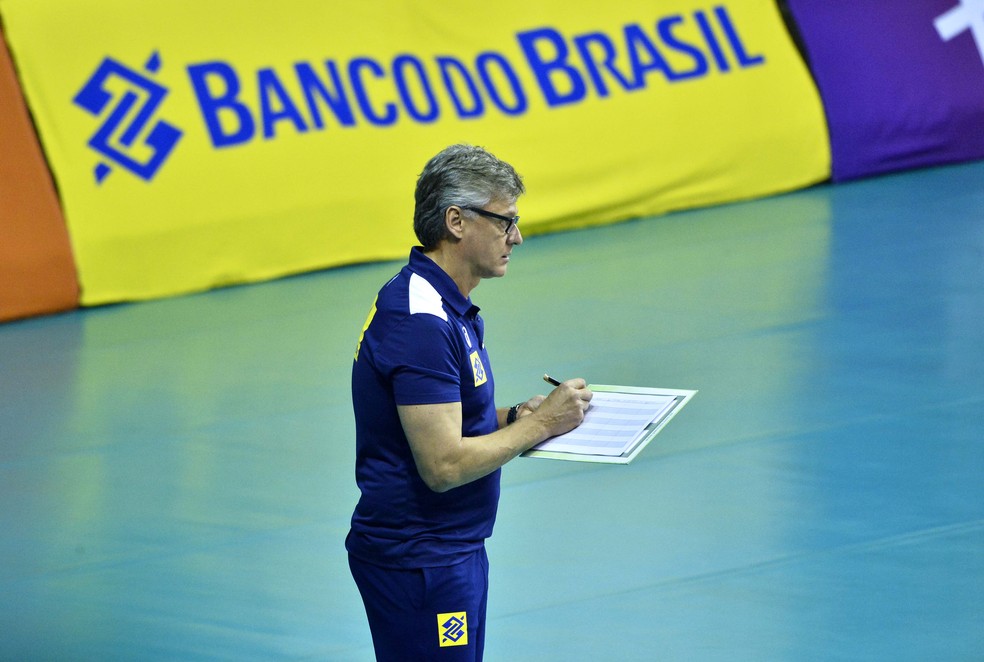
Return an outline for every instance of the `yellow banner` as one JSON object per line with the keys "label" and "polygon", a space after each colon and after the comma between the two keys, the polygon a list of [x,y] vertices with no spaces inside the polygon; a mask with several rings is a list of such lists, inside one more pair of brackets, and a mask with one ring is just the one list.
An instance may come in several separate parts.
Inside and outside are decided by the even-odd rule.
{"label": "yellow banner", "polygon": [[428,157],[454,141],[484,145],[523,173],[529,193],[520,203],[524,233],[579,227],[774,193],[807,185],[829,177],[829,148],[820,100],[771,0],[624,2],[598,5],[563,2],[431,3],[220,0],[135,3],[130,0],[0,0],[0,13],[63,200],[86,304],[157,297],[361,261],[403,257],[413,242],[411,223],[414,180]]}

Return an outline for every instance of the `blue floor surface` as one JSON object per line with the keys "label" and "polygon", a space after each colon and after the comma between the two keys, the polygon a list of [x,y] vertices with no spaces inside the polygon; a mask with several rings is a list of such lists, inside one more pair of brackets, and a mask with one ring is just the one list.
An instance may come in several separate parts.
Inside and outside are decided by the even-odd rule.
{"label": "blue floor surface", "polygon": [[[492,573],[487,661],[984,660],[984,163],[978,162],[816,188],[776,197],[575,232],[529,238],[516,252],[506,279],[484,282],[472,295],[483,310],[501,405],[544,391],[542,372],[600,383],[699,389],[700,393],[629,467],[520,459],[505,467],[498,525],[488,544]],[[371,641],[342,546],[356,493],[349,374],[355,343],[375,292],[402,264],[390,261],[149,303],[107,307],[0,326],[0,660],[372,660]]]}

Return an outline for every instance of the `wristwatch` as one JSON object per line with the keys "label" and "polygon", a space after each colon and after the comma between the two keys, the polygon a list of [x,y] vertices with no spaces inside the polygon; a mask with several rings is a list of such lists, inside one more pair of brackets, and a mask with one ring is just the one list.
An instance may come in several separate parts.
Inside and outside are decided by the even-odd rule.
{"label": "wristwatch", "polygon": [[508,412],[506,421],[507,425],[514,423],[517,419],[518,413],[519,408],[526,403],[520,403],[510,407]]}

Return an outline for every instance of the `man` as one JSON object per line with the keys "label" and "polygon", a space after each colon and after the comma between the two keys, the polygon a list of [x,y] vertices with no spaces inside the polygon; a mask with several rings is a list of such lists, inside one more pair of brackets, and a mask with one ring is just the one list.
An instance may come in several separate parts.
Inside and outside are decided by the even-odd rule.
{"label": "man", "polygon": [[352,382],[357,441],[356,477],[361,493],[346,542],[352,573],[362,595],[378,660],[482,660],[489,567],[483,541],[492,533],[499,496],[500,467],[528,448],[580,425],[592,395],[582,378],[565,381],[546,397],[538,396],[511,408],[495,408],[493,375],[485,344],[484,324],[469,296],[482,279],[505,275],[513,248],[522,243],[515,203],[525,189],[513,167],[478,147],[457,144],[444,150],[428,162],[416,183],[414,228],[421,245],[411,250],[408,264],[378,292],[356,351]]}

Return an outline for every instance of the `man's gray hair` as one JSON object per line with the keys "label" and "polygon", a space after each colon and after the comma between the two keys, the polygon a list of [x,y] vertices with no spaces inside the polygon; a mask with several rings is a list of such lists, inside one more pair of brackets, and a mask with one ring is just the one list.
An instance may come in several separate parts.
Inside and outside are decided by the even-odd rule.
{"label": "man's gray hair", "polygon": [[428,162],[418,178],[415,193],[414,232],[425,250],[431,250],[449,235],[445,226],[445,212],[451,205],[484,207],[494,200],[514,200],[526,191],[521,178],[510,164],[500,160],[481,147],[459,144],[445,148]]}

